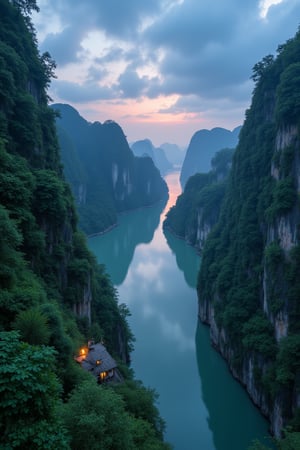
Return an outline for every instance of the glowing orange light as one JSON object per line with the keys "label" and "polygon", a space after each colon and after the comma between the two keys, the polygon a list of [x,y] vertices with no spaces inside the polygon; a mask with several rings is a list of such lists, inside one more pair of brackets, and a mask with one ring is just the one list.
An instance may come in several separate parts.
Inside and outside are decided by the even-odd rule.
{"label": "glowing orange light", "polygon": [[100,375],[101,380],[103,380],[107,377],[108,373],[105,371],[106,372],[101,372]]}

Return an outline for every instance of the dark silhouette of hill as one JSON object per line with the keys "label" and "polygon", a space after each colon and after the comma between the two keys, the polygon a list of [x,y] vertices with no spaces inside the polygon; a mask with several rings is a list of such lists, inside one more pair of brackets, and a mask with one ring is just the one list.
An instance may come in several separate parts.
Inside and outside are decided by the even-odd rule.
{"label": "dark silhouette of hill", "polygon": [[147,155],[151,157],[154,163],[159,170],[162,176],[168,172],[172,170],[173,166],[171,162],[167,158],[163,149],[154,147],[152,143],[149,139],[144,139],[146,140],[141,140],[137,141],[130,146],[135,156],[141,157]]}
{"label": "dark silhouette of hill", "polygon": [[70,183],[77,203],[81,228],[88,234],[101,232],[117,223],[117,213],[124,211],[150,205],[164,198],[167,194],[167,187],[158,170],[149,156],[135,157],[129,146],[123,131],[119,125],[113,121],[88,123],[71,105],[55,104],[53,108],[58,111],[60,116],[57,120],[57,127],[65,173]]}
{"label": "dark silhouette of hill", "polygon": [[180,181],[182,186],[184,187],[189,177],[197,173],[208,173],[211,169],[211,161],[216,152],[224,148],[235,148],[238,142],[238,138],[241,127],[240,126],[231,131],[218,127],[211,130],[203,129],[196,132],[193,136],[188,147],[181,171]]}

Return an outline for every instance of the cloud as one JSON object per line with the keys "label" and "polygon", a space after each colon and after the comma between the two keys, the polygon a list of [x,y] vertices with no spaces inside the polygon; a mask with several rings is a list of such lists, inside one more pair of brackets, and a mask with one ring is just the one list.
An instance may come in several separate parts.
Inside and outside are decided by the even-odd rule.
{"label": "cloud", "polygon": [[93,65],[91,65],[88,70],[87,81],[96,83],[100,81],[105,79],[108,75],[108,70],[104,67],[97,64]]}
{"label": "cloud", "polygon": [[[267,54],[275,51],[279,42],[284,41],[289,37],[287,31],[287,23],[293,23],[295,32],[300,11],[300,6],[298,2],[292,0],[288,8],[285,0],[279,5],[273,6],[265,21],[259,17],[259,2],[251,1],[242,2],[235,0],[229,0],[221,3],[216,0],[201,2],[194,0],[187,0],[172,10],[171,14],[163,17],[152,25],[145,33],[145,38],[151,48],[159,48],[165,53],[161,62],[160,71],[163,81],[160,91],[166,94],[197,95],[207,98],[224,97],[233,99],[241,94],[246,81],[250,77],[252,68],[257,61]],[[282,28],[283,21],[286,26]]]}
{"label": "cloud", "polygon": [[136,71],[127,66],[127,69],[119,76],[118,83],[120,90],[122,93],[122,97],[129,98],[137,98],[144,94],[143,93],[147,85],[148,77],[139,77]]}
{"label": "cloud", "polygon": [[210,42],[227,42],[234,34],[236,17],[238,12],[242,9],[245,11],[248,1],[244,2],[236,8],[235,2],[231,0],[220,2],[216,0],[200,2],[197,0],[186,0],[172,9],[169,13],[164,15],[150,26],[145,32],[145,36],[150,42],[156,46],[162,46],[172,51],[175,49],[181,54],[189,55],[200,52]]}
{"label": "cloud", "polygon": [[[227,110],[230,108],[240,108],[244,106],[246,98],[239,99],[241,100],[236,99],[234,101],[224,98],[220,99],[219,97],[206,99],[196,95],[188,95],[179,97],[177,101],[168,107],[160,110],[160,113],[165,114],[198,113],[202,113],[210,110],[215,112],[218,108]],[[248,91],[248,87],[244,89]]]}
{"label": "cloud", "polygon": [[112,90],[106,87],[102,87],[97,84],[93,82],[89,82],[82,84],[77,83],[64,80],[54,80],[52,84],[51,96],[54,96],[60,99],[62,99],[71,103],[85,103],[91,101],[93,102],[99,100],[109,100],[114,98],[114,94]]}
{"label": "cloud", "polygon": [[[128,66],[124,72],[120,75],[118,79],[118,83],[115,87],[120,91],[123,98],[139,98],[146,95],[150,98],[156,95],[157,91],[154,87],[159,85],[159,81],[158,77],[140,76],[138,75],[137,71],[130,66]],[[150,90],[154,88],[155,94],[151,94]]]}
{"label": "cloud", "polygon": [[191,351],[195,350],[195,344],[194,337],[187,335],[181,323],[173,320],[161,311],[149,304],[142,304],[142,311],[144,318],[154,318],[157,324],[162,335],[169,341],[176,345],[178,351],[182,352]]}
{"label": "cloud", "polygon": [[103,56],[95,58],[95,62],[100,65],[101,64],[105,64],[114,62],[123,59],[127,59],[125,51],[121,47],[116,45],[112,45],[112,46],[106,49],[106,51]]}
{"label": "cloud", "polygon": [[138,278],[140,280],[140,284],[141,290],[144,286],[146,291],[149,286],[149,281],[152,287],[152,292],[165,292],[165,285],[162,280],[160,274],[164,263],[162,258],[158,257],[155,261],[140,262],[135,269],[135,278]]}
{"label": "cloud", "polygon": [[[48,50],[58,64],[59,80],[54,83],[51,95],[59,95],[61,100],[77,103],[110,99],[135,99],[138,105],[150,98],[152,106],[155,99],[176,96],[177,101],[165,108],[157,106],[157,114],[197,114],[211,117],[215,114],[216,120],[226,116],[242,121],[243,111],[249,104],[253,85],[250,79],[252,67],[266,55],[275,52],[277,47],[295,34],[299,25],[300,9],[300,0],[284,0],[271,6],[262,14],[262,0],[151,0],[144,2],[137,0],[113,0],[102,2],[95,0],[40,0],[41,11],[35,24],[40,32],[42,51]],[[136,115],[148,117],[148,110],[144,107],[142,111],[135,110]]]}
{"label": "cloud", "polygon": [[60,32],[48,34],[43,42],[42,46],[42,50],[51,52],[49,54],[55,55],[55,59],[58,65],[64,65],[73,62],[79,61],[79,55],[83,50],[81,43],[85,34],[85,30],[73,26],[69,26]]}
{"label": "cloud", "polygon": [[51,14],[61,16],[61,23],[70,26],[71,23],[75,28],[79,27],[87,32],[93,29],[100,29],[109,36],[116,38],[127,39],[131,39],[136,35],[146,17],[154,17],[159,14],[164,7],[170,3],[178,3],[174,0],[165,1],[157,0],[150,0],[146,2],[142,2],[139,0],[129,0],[125,2],[121,0],[97,1],[99,0],[85,0],[84,2],[80,0],[43,0],[40,11],[47,10],[48,20]]}

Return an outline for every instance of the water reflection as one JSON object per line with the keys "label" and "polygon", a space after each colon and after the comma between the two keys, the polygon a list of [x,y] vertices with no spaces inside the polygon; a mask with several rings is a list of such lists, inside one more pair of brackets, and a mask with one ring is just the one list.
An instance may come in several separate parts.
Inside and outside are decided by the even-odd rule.
{"label": "water reflection", "polygon": [[[167,424],[166,440],[172,443],[175,449],[181,450],[185,449],[194,450],[201,448],[208,450],[214,450],[212,439],[212,434],[207,425],[207,410],[201,399],[201,385],[197,370],[197,366],[195,354],[195,329],[197,313],[197,301],[195,289],[188,286],[184,279],[183,272],[178,271],[175,255],[169,249],[160,226],[155,232],[151,245],[140,244],[137,248],[126,278],[118,289],[120,297],[129,307],[132,313],[130,323],[136,337],[135,349],[132,355],[132,365],[137,378],[142,379],[144,384],[155,389],[159,395],[159,409]],[[194,251],[190,246],[186,255],[186,264],[196,273],[199,263],[199,257],[195,267]],[[184,241],[179,241],[179,248],[185,246]]]}
{"label": "water reflection", "polygon": [[149,243],[153,238],[154,233],[159,224],[160,216],[168,200],[166,199],[150,207],[132,211],[129,213],[125,213],[120,216],[118,226],[113,229],[109,232],[110,239],[101,239],[101,236],[95,236],[88,241],[92,244],[93,251],[97,256],[99,261],[105,263],[107,271],[113,279],[113,283],[117,286],[121,284],[126,277],[128,269],[133,257],[135,249],[139,243]]}
{"label": "water reflection", "polygon": [[261,439],[268,436],[267,429],[267,423],[261,416],[256,408],[249,399],[244,389],[230,376],[226,363],[215,350],[209,351],[210,344],[209,329],[202,324],[198,324],[196,336],[197,363],[202,386],[202,397],[209,412],[208,425],[213,434],[214,445],[216,450],[246,450],[257,436]]}
{"label": "water reflection", "polygon": [[[118,285],[119,299],[128,305],[131,312],[130,325],[136,338],[135,349],[132,355],[132,365],[137,378],[142,380],[145,385],[155,389],[159,395],[159,410],[167,425],[166,440],[170,442],[176,450],[244,450],[251,437],[260,437],[265,435],[267,431],[266,423],[251,403],[243,390],[231,376],[223,360],[211,346],[207,328],[202,325],[198,326],[195,345],[195,336],[197,325],[197,297],[195,288],[200,259],[193,248],[173,236],[169,232],[163,233],[159,218],[163,205],[156,206],[122,216],[119,227],[104,235],[89,239],[90,248],[96,253],[98,261],[105,264],[114,284]],[[174,192],[178,192],[178,174],[169,174],[168,181],[170,192],[168,207],[176,200]]]}
{"label": "water reflection", "polygon": [[[196,312],[195,292],[187,287],[183,279],[179,276],[174,277],[174,269],[176,265],[174,257],[168,250],[166,243],[161,247],[154,243],[162,236],[161,229],[155,233],[150,250],[147,245],[140,245],[137,249],[126,278],[119,288],[120,298],[127,303],[134,316],[134,326],[144,342],[149,322],[155,322],[155,327],[151,326],[149,330],[155,330],[154,341],[158,336],[160,340],[169,341],[179,351],[194,350],[194,331],[190,326],[191,308]],[[189,303],[189,296],[194,299]]]}
{"label": "water reflection", "polygon": [[199,258],[195,251],[191,252],[189,246],[184,243],[183,246],[181,240],[176,237],[168,230],[164,230],[164,234],[167,241],[168,245],[172,251],[175,255],[178,268],[184,273],[184,277],[187,283],[191,287],[196,287],[197,278],[199,266],[198,262]]}

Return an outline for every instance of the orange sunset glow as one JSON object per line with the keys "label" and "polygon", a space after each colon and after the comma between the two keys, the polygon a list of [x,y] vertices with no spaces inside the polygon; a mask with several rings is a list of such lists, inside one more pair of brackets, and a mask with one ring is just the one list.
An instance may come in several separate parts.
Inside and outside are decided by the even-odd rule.
{"label": "orange sunset glow", "polygon": [[41,51],[49,51],[57,66],[56,77],[50,88],[50,95],[54,102],[70,104],[88,121],[100,121],[113,120],[119,124],[130,142],[148,138],[157,146],[165,142],[174,143],[185,149],[195,132],[204,128],[224,127],[231,130],[243,123],[245,111],[249,106],[253,85],[250,77],[253,66],[266,55],[275,53],[279,42],[286,41],[298,26],[298,15],[299,2],[283,0],[258,0],[252,3],[233,0],[224,4],[193,0],[177,0],[131,3],[119,10],[107,3],[98,3],[91,0],[77,5],[70,1],[57,3],[44,0],[41,4],[40,13],[33,16]]}

